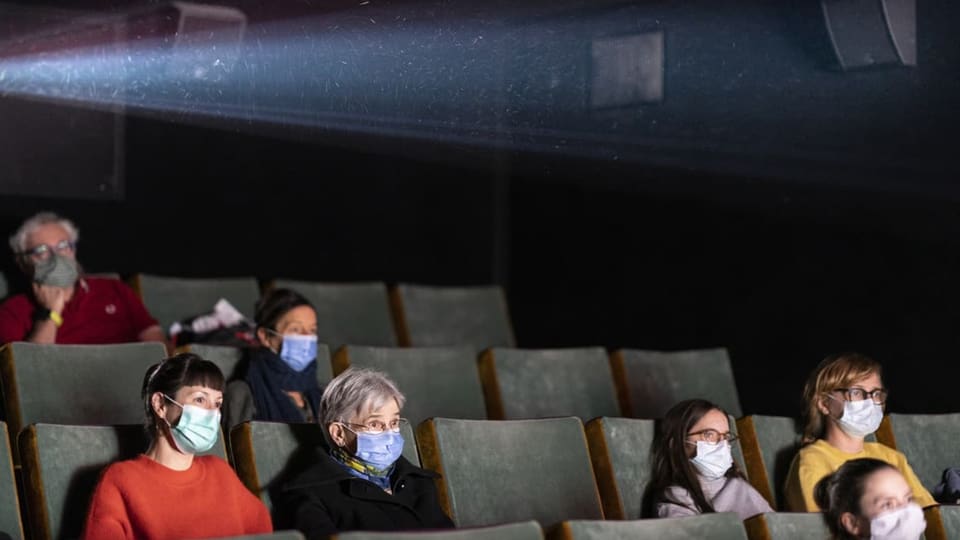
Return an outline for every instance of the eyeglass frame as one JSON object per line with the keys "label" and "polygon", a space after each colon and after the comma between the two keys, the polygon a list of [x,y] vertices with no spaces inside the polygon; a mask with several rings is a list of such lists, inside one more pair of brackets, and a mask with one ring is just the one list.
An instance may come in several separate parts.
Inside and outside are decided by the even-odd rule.
{"label": "eyeglass frame", "polygon": [[52,246],[48,244],[39,244],[28,250],[21,251],[19,255],[25,258],[29,258],[33,260],[47,260],[53,252],[60,254],[69,251],[76,251],[77,241],[65,239]]}
{"label": "eyeglass frame", "polygon": [[[717,444],[723,440],[725,440],[728,444],[734,442],[739,439],[738,435],[730,431],[723,433],[711,428],[708,428],[686,434],[685,442],[695,442],[688,440],[692,437],[699,435],[702,437],[697,441],[703,441],[712,444]],[[715,433],[720,437],[715,443],[701,436],[709,432]]]}
{"label": "eyeglass frame", "polygon": [[[341,425],[360,427],[365,428],[361,431],[373,435],[375,435],[383,433],[387,431],[395,432],[399,432],[403,425],[409,425],[409,419],[401,417],[397,419],[397,425],[396,429],[392,429],[385,423],[384,428],[377,431],[373,431],[377,428],[371,428],[365,424],[359,424],[342,421],[338,421]],[[379,420],[372,420],[378,422],[383,422]]]}
{"label": "eyeglass frame", "polygon": [[[869,391],[863,388],[857,387],[852,387],[848,388],[837,388],[830,391],[831,392],[842,392],[845,401],[863,401],[869,398],[875,403],[881,405],[885,403],[889,396],[889,391],[884,388],[879,388]],[[864,398],[859,400],[851,399],[850,392],[853,391],[859,391],[864,393]],[[882,399],[878,400],[874,395],[881,392]]]}

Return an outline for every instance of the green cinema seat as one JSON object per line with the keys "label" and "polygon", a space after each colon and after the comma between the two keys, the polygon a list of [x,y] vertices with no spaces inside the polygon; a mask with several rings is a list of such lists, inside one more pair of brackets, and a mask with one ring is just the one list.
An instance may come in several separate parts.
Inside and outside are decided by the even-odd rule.
{"label": "green cinema seat", "polygon": [[0,538],[19,539],[25,538],[20,512],[20,507],[10,446],[6,423],[0,421],[0,436],[2,440],[0,444]]}
{"label": "green cinema seat", "polygon": [[610,361],[624,414],[629,417],[654,419],[663,417],[674,404],[687,399],[700,398],[714,402],[735,417],[743,416],[729,357],[725,348],[712,349],[669,352],[624,349],[616,351],[611,355]]}
{"label": "green cinema seat", "polygon": [[330,540],[543,540],[544,536],[541,528],[537,522],[533,521],[521,522],[495,526],[460,529],[419,531],[413,532],[347,532],[334,535]]}
{"label": "green cinema seat", "polygon": [[486,419],[486,409],[478,371],[475,350],[468,348],[399,348],[347,346],[341,348],[335,355],[333,361],[335,374],[340,374],[349,367],[370,368],[386,373],[397,385],[407,399],[401,414],[415,426],[428,418],[438,416],[467,419]]}
{"label": "green cinema seat", "polygon": [[140,296],[149,312],[167,333],[172,323],[210,312],[221,298],[226,299],[235,308],[252,321],[255,304],[260,296],[259,284],[254,277],[232,278],[191,278],[169,277],[146,274],[136,274],[131,280],[131,286]]}
{"label": "green cinema seat", "polygon": [[479,351],[491,347],[515,347],[515,340],[503,291],[499,286],[457,287],[435,287],[406,284],[400,284],[391,291],[391,303],[399,339],[401,345],[420,347],[445,346],[467,346]]}
{"label": "green cinema seat", "polygon": [[309,300],[313,305],[317,315],[318,340],[326,344],[334,351],[347,344],[354,345],[393,347],[397,345],[397,340],[391,317],[389,299],[386,285],[381,282],[337,283],[327,283],[287,280],[277,280],[272,283],[272,288],[283,288],[295,290]]}
{"label": "green cinema seat", "polygon": [[567,519],[603,519],[603,513],[582,424],[577,417],[560,418],[503,421],[432,418],[418,426],[417,437],[423,466],[442,475],[437,481],[441,505],[458,527],[476,527],[536,519],[545,528]]}
{"label": "green cinema seat", "polygon": [[656,431],[655,421],[648,420],[608,417],[592,419],[585,426],[588,444],[606,519],[632,520],[641,518],[644,492],[650,479],[651,465],[651,450]]}
{"label": "green cinema seat", "polygon": [[737,420],[737,424],[740,446],[746,466],[746,475],[751,484],[770,504],[773,509],[782,509],[786,508],[783,488],[792,461],[799,449],[798,427],[795,419],[786,417],[751,415]]}
{"label": "green cinema seat", "polygon": [[[166,351],[163,344],[154,342],[108,345],[42,345],[23,342],[15,342],[5,346],[0,357],[0,379],[2,383],[4,404],[11,437],[15,437],[24,427],[34,423],[83,424],[114,425],[139,423],[143,420],[144,407],[140,394],[143,381],[148,369],[166,357]],[[16,448],[15,441],[11,438],[11,447]]]}
{"label": "green cinema seat", "polygon": [[496,348],[485,351],[480,360],[480,372],[486,398],[488,417],[492,419],[515,419],[569,416],[577,416],[584,421],[601,416],[621,416],[607,355],[603,347],[572,349],[541,349],[537,350]]}
{"label": "green cinema seat", "polygon": [[930,491],[941,481],[943,470],[952,467],[960,467],[960,451],[957,446],[960,439],[960,413],[940,414],[905,414],[889,413],[876,433],[877,441],[903,453],[922,484]]}
{"label": "green cinema seat", "polygon": [[744,521],[749,540],[824,540],[830,537],[830,531],[821,513],[797,513],[776,512],[756,515]]}
{"label": "green cinema seat", "polygon": [[723,512],[676,518],[617,521],[575,520],[565,522],[548,537],[552,540],[627,540],[644,539],[667,540],[703,539],[720,540],[747,540],[744,524],[735,513]]}

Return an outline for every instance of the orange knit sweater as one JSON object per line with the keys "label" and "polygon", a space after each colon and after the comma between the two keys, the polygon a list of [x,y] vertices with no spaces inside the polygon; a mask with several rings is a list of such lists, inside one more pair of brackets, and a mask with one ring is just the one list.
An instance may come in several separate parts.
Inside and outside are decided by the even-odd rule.
{"label": "orange knit sweater", "polygon": [[272,523],[266,507],[244,487],[234,472],[222,459],[212,456],[197,456],[187,471],[174,471],[143,455],[133,459],[112,464],[104,472],[93,496],[85,527],[84,538],[88,540],[121,539],[190,539],[272,532]]}

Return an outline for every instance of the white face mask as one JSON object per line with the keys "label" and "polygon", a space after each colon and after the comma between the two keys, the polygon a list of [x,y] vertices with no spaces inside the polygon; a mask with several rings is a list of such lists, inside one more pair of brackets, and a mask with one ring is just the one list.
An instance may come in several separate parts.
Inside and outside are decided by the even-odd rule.
{"label": "white face mask", "polygon": [[917,504],[912,502],[902,507],[879,515],[871,520],[870,524],[871,540],[918,540],[926,528],[926,524],[921,507]]}
{"label": "white face mask", "polygon": [[861,439],[874,432],[878,429],[883,419],[883,412],[882,405],[876,403],[871,399],[866,399],[859,401],[844,401],[844,408],[842,416],[835,420],[843,432],[852,437]]}
{"label": "white face mask", "polygon": [[697,441],[697,446],[696,455],[690,460],[701,476],[708,479],[714,479],[722,477],[732,466],[733,460],[730,446],[728,442],[723,440],[715,444],[712,444],[705,441]]}

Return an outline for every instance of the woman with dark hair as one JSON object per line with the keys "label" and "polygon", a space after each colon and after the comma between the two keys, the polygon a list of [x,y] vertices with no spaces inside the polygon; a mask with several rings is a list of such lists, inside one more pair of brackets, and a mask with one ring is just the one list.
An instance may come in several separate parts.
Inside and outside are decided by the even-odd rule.
{"label": "woman with dark hair", "polygon": [[142,392],[145,409],[145,427],[150,439],[148,450],[136,458],[112,464],[104,472],[94,493],[85,526],[84,538],[94,540],[105,538],[154,539],[176,539],[242,535],[272,532],[271,519],[265,506],[244,487],[228,464],[217,456],[197,455],[208,451],[219,441],[220,411],[224,380],[218,366],[193,354],[186,353],[174,356],[149,369],[145,375]]}
{"label": "woman with dark hair", "polygon": [[255,311],[256,335],[260,346],[248,351],[240,377],[228,383],[224,411],[224,425],[226,429],[249,420],[258,420],[295,423],[314,422],[317,418],[322,390],[317,380],[317,317],[314,309],[306,298],[289,289],[276,289],[267,293],[258,303]]}
{"label": "woman with dark hair", "polygon": [[852,540],[868,538],[879,540],[919,540],[926,527],[922,509],[914,500],[913,491],[903,476],[895,467],[884,461],[871,458],[861,458],[847,461],[834,472],[821,479],[815,486],[814,496],[818,505],[822,509],[833,540]]}
{"label": "woman with dark hair", "polygon": [[846,353],[825,358],[810,375],[804,387],[802,419],[804,426],[802,446],[792,462],[786,479],[785,492],[788,509],[795,512],[813,512],[821,510],[814,498],[814,487],[819,480],[838,469],[846,461],[861,458],[872,458],[884,461],[896,467],[913,489],[915,499],[923,506],[935,505],[935,501],[916,476],[903,453],[879,443],[865,441],[866,437],[877,430],[882,422],[887,394],[881,376],[881,365],[875,360],[859,353]]}
{"label": "woman with dark hair", "polygon": [[652,464],[653,468],[646,498],[647,517],[675,517],[717,512],[736,512],[742,520],[761,513],[773,511],[767,502],[742,476],[733,460],[730,445],[735,438],[730,432],[728,416],[719,406],[701,399],[681,401],[669,410],[662,421],[653,445]]}

